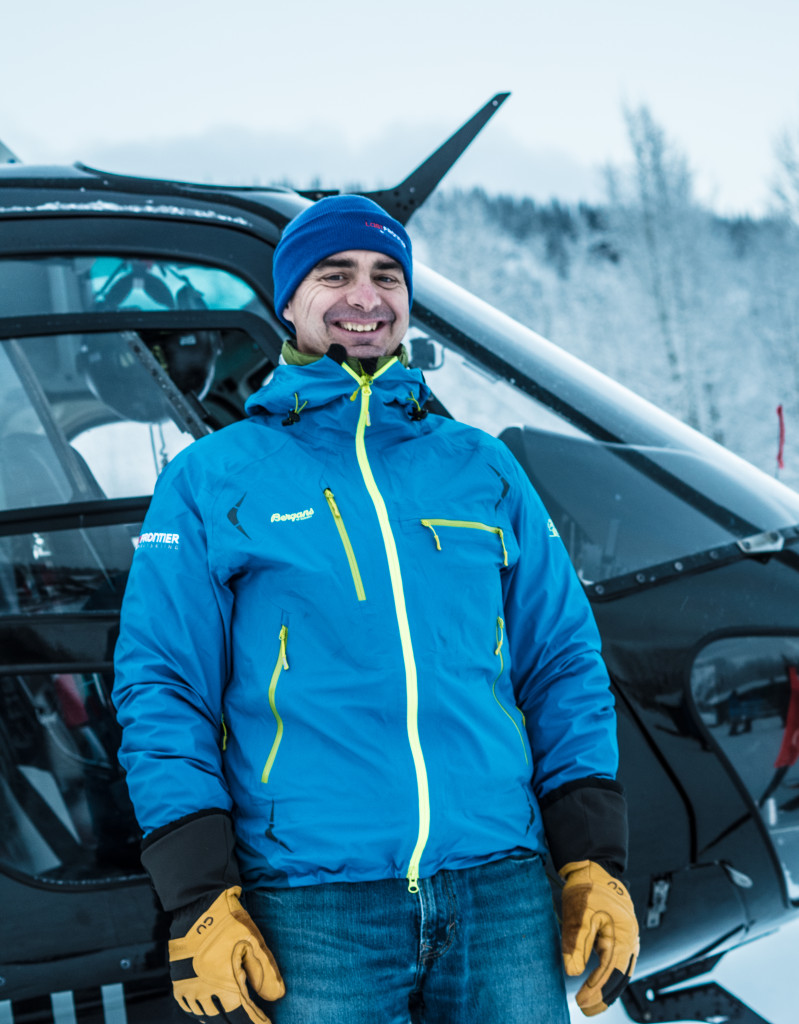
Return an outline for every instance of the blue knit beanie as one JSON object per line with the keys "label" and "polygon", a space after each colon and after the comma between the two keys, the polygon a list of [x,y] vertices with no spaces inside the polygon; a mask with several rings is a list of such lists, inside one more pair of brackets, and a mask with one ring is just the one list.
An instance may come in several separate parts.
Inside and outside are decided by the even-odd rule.
{"label": "blue knit beanie", "polygon": [[409,305],[412,301],[412,250],[410,238],[402,225],[371,200],[358,195],[335,195],[319,200],[292,219],[286,227],[275,250],[273,262],[274,301],[277,317],[293,332],[294,326],[283,318],[282,313],[299,285],[313,267],[328,256],[348,250],[368,250],[382,253],[396,260],[403,270],[408,291]]}

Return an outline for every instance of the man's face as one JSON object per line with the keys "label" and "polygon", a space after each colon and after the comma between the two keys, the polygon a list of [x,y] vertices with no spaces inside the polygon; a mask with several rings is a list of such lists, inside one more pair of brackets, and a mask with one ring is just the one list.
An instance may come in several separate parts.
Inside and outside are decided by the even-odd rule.
{"label": "man's face", "polygon": [[314,267],[303,280],[284,309],[283,317],[295,326],[297,349],[302,352],[324,354],[334,342],[344,346],[349,356],[360,358],[383,356],[394,352],[407,331],[409,320],[408,292],[403,271],[399,263],[383,254],[367,250],[347,250],[326,258]]}

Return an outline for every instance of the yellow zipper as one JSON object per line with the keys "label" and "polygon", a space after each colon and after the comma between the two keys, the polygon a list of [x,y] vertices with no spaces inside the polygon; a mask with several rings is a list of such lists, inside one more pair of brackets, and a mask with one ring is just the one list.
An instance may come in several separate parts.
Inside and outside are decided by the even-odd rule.
{"label": "yellow zipper", "polygon": [[419,828],[416,842],[411,855],[407,872],[408,888],[411,893],[418,892],[419,867],[423,851],[429,837],[430,821],[430,806],[427,773],[418,730],[418,680],[397,549],[384,500],[378,488],[369,463],[365,446],[365,431],[369,421],[369,399],[371,395],[370,381],[393,365],[393,359],[372,376],[359,377],[344,363],[343,368],[358,381],[361,398],[361,405],[356,433],[356,455],[369,494],[375,507],[385,547],[400,636],[406,679],[406,719],[408,735],[416,775],[419,810]]}
{"label": "yellow zipper", "polygon": [[504,671],[504,661],[502,653],[502,649],[504,638],[504,621],[501,617],[497,617],[496,624],[496,637],[497,643],[494,654],[499,657],[500,666],[499,671],[492,685],[492,693],[498,706],[511,722],[516,730],[522,746],[526,764],[529,764],[524,738],[518,724],[496,694],[496,686]]}
{"label": "yellow zipper", "polygon": [[331,489],[326,487],[324,494],[332,514],[345,550],[357,595],[359,601],[364,601],[366,598],[361,576],[355,555],[342,517]]}
{"label": "yellow zipper", "polygon": [[437,550],[441,551],[441,545],[439,536],[435,529],[436,526],[453,527],[476,529],[496,534],[500,541],[502,549],[504,565],[508,566],[508,556],[504,541],[503,529],[497,527],[493,527],[477,522],[442,519],[422,519],[420,524],[430,529],[433,534],[435,541]]}
{"label": "yellow zipper", "polygon": [[282,625],[279,634],[280,646],[277,660],[271,678],[268,694],[269,704],[276,721],[277,729],[273,743],[262,774],[262,783],[267,784],[283,735],[283,722],[275,704],[275,693],[279,677],[282,671],[289,669],[286,650],[287,644],[287,625]]}

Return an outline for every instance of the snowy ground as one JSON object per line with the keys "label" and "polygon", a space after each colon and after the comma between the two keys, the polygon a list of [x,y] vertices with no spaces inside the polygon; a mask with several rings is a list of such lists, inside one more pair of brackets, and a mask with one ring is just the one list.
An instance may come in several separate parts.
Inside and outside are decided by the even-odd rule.
{"label": "snowy ground", "polygon": [[[795,1024],[799,1015],[796,1002],[796,976],[799,947],[799,920],[773,934],[727,954],[712,974],[696,979],[694,984],[715,981],[744,1001],[770,1024]],[[595,1020],[604,1024],[629,1024],[630,1019],[622,1008],[615,1005]],[[572,1001],[570,1007],[572,1024],[584,1024],[587,1020]]]}

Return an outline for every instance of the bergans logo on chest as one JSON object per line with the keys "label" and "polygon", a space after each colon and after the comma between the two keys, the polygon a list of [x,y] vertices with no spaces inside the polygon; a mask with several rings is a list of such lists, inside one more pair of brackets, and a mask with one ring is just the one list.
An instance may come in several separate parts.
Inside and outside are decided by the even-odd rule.
{"label": "bergans logo on chest", "polygon": [[314,514],[314,508],[309,508],[302,511],[282,514],[277,512],[273,513],[271,516],[270,522],[297,521],[311,518]]}

